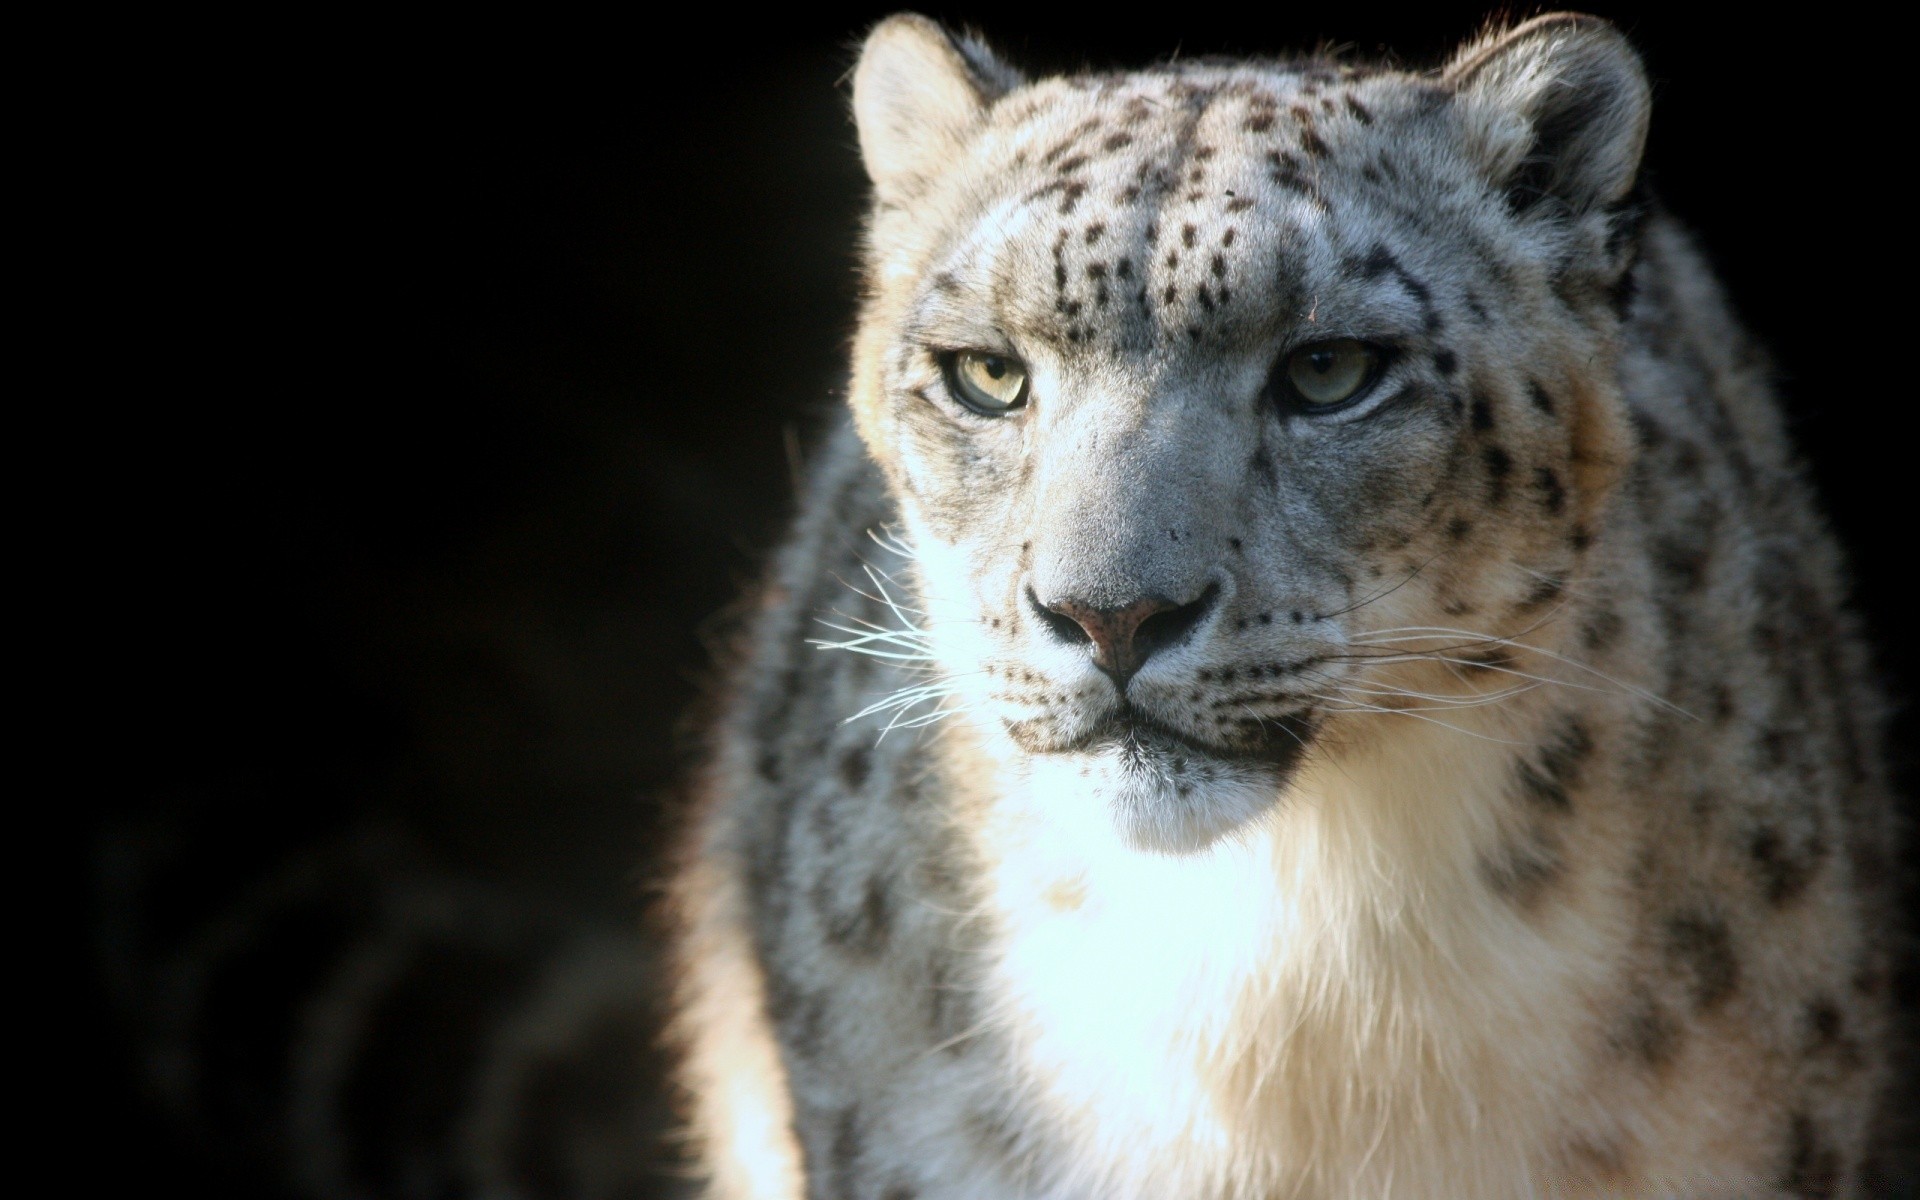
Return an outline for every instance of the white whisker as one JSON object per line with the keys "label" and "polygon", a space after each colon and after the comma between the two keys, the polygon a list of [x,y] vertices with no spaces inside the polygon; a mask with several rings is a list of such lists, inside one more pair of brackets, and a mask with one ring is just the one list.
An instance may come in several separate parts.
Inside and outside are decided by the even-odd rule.
{"label": "white whisker", "polygon": [[[1441,647],[1437,650],[1461,649],[1471,646],[1497,645],[1510,647],[1535,654],[1569,666],[1602,680],[1639,699],[1661,706],[1689,719],[1700,720],[1697,716],[1666,699],[1637,686],[1615,678],[1587,664],[1557,652],[1509,638],[1446,627],[1405,627],[1366,634],[1352,639],[1352,645],[1389,645],[1441,638],[1467,639],[1466,646]],[[1415,653],[1420,657],[1433,658],[1435,653]]]}
{"label": "white whisker", "polygon": [[1492,693],[1482,693],[1465,696],[1433,694],[1386,684],[1374,687],[1346,684],[1341,687],[1342,692],[1355,692],[1368,695],[1399,696],[1426,701],[1448,708],[1467,708],[1499,703],[1534,690],[1540,684],[1527,684],[1511,686]]}
{"label": "white whisker", "polygon": [[1312,698],[1338,710],[1363,711],[1394,714],[1428,722],[1461,734],[1502,745],[1525,746],[1526,742],[1492,736],[1463,728],[1410,709],[1402,709],[1370,704],[1347,697],[1338,697],[1312,694]]}

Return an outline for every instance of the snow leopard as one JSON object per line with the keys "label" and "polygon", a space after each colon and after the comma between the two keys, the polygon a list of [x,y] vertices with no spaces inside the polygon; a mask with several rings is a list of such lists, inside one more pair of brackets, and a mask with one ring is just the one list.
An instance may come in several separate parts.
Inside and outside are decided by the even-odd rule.
{"label": "snow leopard", "polygon": [[1879,1194],[1873,1130],[1890,1080],[1896,818],[1882,744],[1885,704],[1846,593],[1844,566],[1789,441],[1769,366],[1689,237],[1642,180],[1652,92],[1628,39],[1602,19],[1558,13],[1483,32],[1430,72],[1324,54],[1274,61],[1178,60],[1141,70],[1028,79],[979,39],[908,14],[874,27],[852,72],[853,112],[872,197],[846,418],[825,444],[722,701],[674,887],[681,1078],[710,1197],[845,1200],[1636,1196],[1817,1197]]}

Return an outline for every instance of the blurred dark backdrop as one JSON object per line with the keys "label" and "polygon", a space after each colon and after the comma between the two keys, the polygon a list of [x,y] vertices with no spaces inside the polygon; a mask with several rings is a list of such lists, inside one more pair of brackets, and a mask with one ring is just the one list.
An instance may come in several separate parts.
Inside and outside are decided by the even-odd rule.
{"label": "blurred dark backdrop", "polygon": [[[113,331],[96,355],[124,381],[71,415],[99,446],[105,586],[109,789],[83,801],[88,1057],[75,1077],[124,1150],[83,1166],[101,1187],[174,1180],[210,1194],[295,1195],[335,1186],[280,1166],[319,1118],[287,1112],[290,1042],[318,1019],[308,990],[337,993],[366,930],[393,926],[393,894],[428,878],[432,928],[529,924],[434,976],[508,991],[515,947],[559,945],[585,927],[633,938],[690,744],[683,719],[711,675],[723,613],[779,536],[811,430],[837,401],[854,294],[853,246],[863,194],[844,83],[858,34],[888,8],[840,8],[770,19],[719,6],[657,23],[576,24],[557,17],[280,18],[270,27],[166,24],[118,31],[126,71],[99,66],[99,85],[126,97],[83,153],[109,185],[78,213],[104,260],[88,287]],[[1879,303],[1904,254],[1885,160],[1895,117],[1860,69],[1881,59],[1873,30],[1697,20],[1665,7],[1602,6],[1643,48],[1658,86],[1650,169],[1657,192],[1697,230],[1743,313],[1777,355],[1796,428],[1844,541],[1896,695],[1908,694],[1915,651],[1886,538],[1906,546],[1904,377],[1894,372],[1909,305]],[[1299,50],[1324,42],[1430,64],[1486,17],[1481,5],[1439,3],[1248,15],[971,5],[935,14],[982,28],[1013,61],[1040,70],[1133,64],[1164,56]],[[421,1058],[360,1087],[384,1129],[430,1127],[429,1102],[393,1099],[469,1069],[456,1049]],[[390,1161],[363,1145],[352,1171],[394,1195],[455,1195],[425,1151]],[[629,1195],[671,1191],[671,1147],[658,1180]],[[651,1096],[608,1100],[658,1120]]]}

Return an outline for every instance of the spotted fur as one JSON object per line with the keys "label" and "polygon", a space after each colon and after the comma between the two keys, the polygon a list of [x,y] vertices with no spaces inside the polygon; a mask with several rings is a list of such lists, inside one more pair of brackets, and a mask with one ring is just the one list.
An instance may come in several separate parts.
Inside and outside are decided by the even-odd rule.
{"label": "spotted fur", "polygon": [[[1868,1193],[1868,1133],[1887,1072],[1889,806],[1867,660],[1844,601],[1841,565],[1785,439],[1766,366],[1683,233],[1636,186],[1649,92],[1634,52],[1602,21],[1554,15],[1481,39],[1433,74],[1328,61],[1193,64],[1026,82],[982,46],[914,16],[881,23],[855,72],[855,109],[875,197],[847,430],[826,450],[738,677],[682,876],[682,1041],[713,1195],[723,1197],[1841,1196]],[[1321,414],[1277,402],[1271,374],[1294,348],[1337,336],[1383,346],[1387,366],[1361,403]],[[1183,621],[1129,677],[1099,669],[1068,612],[1116,613],[1146,598]],[[941,355],[969,348],[1017,357],[1031,373],[1027,408],[990,418],[959,404]]]}

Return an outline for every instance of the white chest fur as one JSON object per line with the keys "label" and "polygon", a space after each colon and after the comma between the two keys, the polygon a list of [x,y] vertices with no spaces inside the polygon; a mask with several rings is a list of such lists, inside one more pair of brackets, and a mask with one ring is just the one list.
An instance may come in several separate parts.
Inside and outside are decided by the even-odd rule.
{"label": "white chest fur", "polygon": [[1008,770],[994,815],[979,832],[1001,935],[989,982],[996,1013],[1010,1032],[1027,1097],[1067,1148],[1046,1194],[1101,1197],[1286,1195],[1533,1196],[1551,1192],[1556,1156],[1582,1103],[1578,1084],[1595,1016],[1591,999],[1613,956],[1605,897],[1587,881],[1568,881],[1578,902],[1524,915],[1488,889],[1480,864],[1498,838],[1512,745],[1407,721],[1369,750],[1304,772],[1281,805],[1238,839],[1190,857],[1150,856],[1127,846],[1069,762]]}

